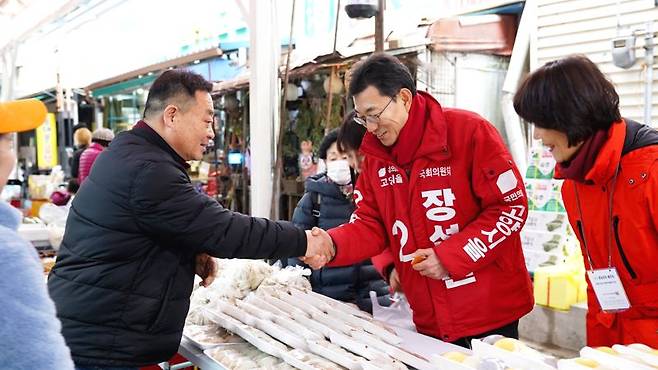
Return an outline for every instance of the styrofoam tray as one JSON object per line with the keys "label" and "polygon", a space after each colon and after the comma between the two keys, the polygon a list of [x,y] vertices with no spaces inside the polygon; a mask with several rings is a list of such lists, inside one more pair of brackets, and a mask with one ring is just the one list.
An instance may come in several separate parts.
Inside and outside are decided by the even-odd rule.
{"label": "styrofoam tray", "polygon": [[[213,356],[212,353],[217,350],[238,350],[238,351],[243,359],[250,360],[258,364],[260,359],[256,358],[250,357],[257,349],[247,343],[241,345],[237,345],[233,347],[219,347],[203,351],[205,355],[209,358],[215,363],[225,369],[233,369],[236,367],[229,363],[225,363],[218,359]],[[277,366],[285,362],[282,359],[263,353],[262,356],[265,357],[272,362],[277,361]],[[260,352],[257,356],[261,355]],[[260,369],[261,367],[257,367]]]}
{"label": "styrofoam tray", "polygon": [[[282,358],[285,362],[294,367],[301,370],[323,370],[344,369],[344,368],[335,363],[334,363],[329,360],[312,353],[297,349],[295,350],[282,353]],[[326,361],[328,366],[323,368],[311,365],[306,360],[306,362],[299,359],[294,355],[294,352],[307,356],[312,359],[322,360]]]}
{"label": "styrofoam tray", "polygon": [[243,325],[243,323],[237,320],[232,317],[227,315],[222,312],[216,311],[207,308],[203,308],[203,315],[211,321],[215,323],[229,331],[233,332],[237,334],[236,329],[241,325]]}
{"label": "styrofoam tray", "polygon": [[332,307],[324,301],[303,291],[296,288],[290,287],[289,291],[292,296],[293,297],[326,313],[327,309]]}
{"label": "styrofoam tray", "polygon": [[280,354],[284,351],[288,351],[288,349],[285,345],[258,329],[246,325],[242,325],[237,329],[236,333],[261,351],[275,357],[280,357]]}
{"label": "styrofoam tray", "polygon": [[337,332],[347,334],[354,328],[347,324],[343,321],[331,317],[323,313],[313,315],[312,319],[317,321],[322,324]]}
{"label": "styrofoam tray", "polygon": [[308,347],[304,338],[298,335],[275,323],[268,320],[257,320],[256,327],[275,339],[286,344],[291,347],[298,349],[308,350]]}
{"label": "styrofoam tray", "polygon": [[300,309],[274,296],[264,295],[260,297],[264,299],[264,300],[277,308],[282,311],[286,312],[290,316],[308,316],[308,314]]}
{"label": "styrofoam tray", "polygon": [[361,366],[358,361],[360,360],[354,356],[350,356],[346,351],[345,353],[337,351],[322,345],[317,341],[308,341],[308,344],[310,352],[316,354],[336,363],[350,370],[361,370]]}
{"label": "styrofoam tray", "polygon": [[614,345],[612,348],[618,352],[627,355],[636,357],[644,363],[651,366],[658,367],[658,356],[646,351],[653,349],[643,344],[632,344],[630,345]]}
{"label": "styrofoam tray", "polygon": [[266,320],[273,320],[276,316],[275,314],[269,311],[261,309],[255,305],[245,301],[241,300],[236,300],[236,306],[241,310],[259,319]]}
{"label": "styrofoam tray", "polygon": [[[207,349],[203,350],[203,353],[212,361],[218,365],[222,368],[226,369],[230,369],[229,365],[223,363],[214,357],[213,357],[211,353],[216,349],[214,348],[209,348],[211,349]],[[230,348],[235,349],[240,348],[247,349],[251,347],[251,345],[247,343],[243,343],[232,347]]]}
{"label": "styrofoam tray", "polygon": [[335,330],[313,318],[309,318],[305,316],[300,316],[292,318],[294,321],[299,323],[320,334],[329,340],[331,333],[335,333],[339,332]]}
{"label": "styrofoam tray", "polygon": [[324,312],[326,312],[302,299],[300,299],[296,296],[291,295],[286,293],[279,293],[278,298],[287,303],[303,311],[307,314],[312,316],[312,315]]}
{"label": "styrofoam tray", "polygon": [[371,320],[372,316],[366,312],[362,311],[355,307],[349,305],[340,301],[333,299],[312,291],[308,289],[305,293],[309,296],[327,304],[333,308],[344,312],[367,320]]}
{"label": "styrofoam tray", "polygon": [[472,339],[471,344],[473,353],[480,358],[489,357],[498,358],[502,360],[511,367],[517,367],[525,369],[542,370],[554,370],[556,367],[551,366],[540,359],[530,358],[526,355],[520,352],[511,352],[494,346],[479,339]]}
{"label": "styrofoam tray", "polygon": [[356,328],[360,328],[378,337],[388,343],[393,344],[398,344],[402,342],[402,339],[395,333],[393,333],[369,321],[359,317],[357,317],[339,310],[333,309],[329,309],[327,313],[328,315],[344,322]]}
{"label": "styrofoam tray", "polygon": [[371,347],[366,344],[360,342],[351,337],[341,334],[337,333],[333,333],[330,337],[330,341],[335,344],[369,360],[375,360],[379,359],[384,360],[390,360],[392,363],[392,359],[388,355],[381,351],[377,349]]}
{"label": "styrofoam tray", "polygon": [[228,341],[222,342],[213,342],[205,341],[197,335],[193,335],[191,331],[195,327],[202,327],[199,325],[195,325],[193,326],[188,326],[184,327],[183,334],[190,342],[200,349],[204,350],[220,346],[234,345],[239,344],[244,344],[245,342],[243,339],[236,335],[233,335],[225,329],[219,326],[215,325],[205,325],[209,331],[217,331],[218,336],[227,336]]}
{"label": "styrofoam tray", "polygon": [[581,357],[590,358],[602,364],[605,364],[613,367],[619,370],[656,370],[654,367],[642,364],[642,363],[623,357],[620,355],[613,355],[596,349],[591,347],[583,347],[580,352]]}
{"label": "styrofoam tray", "polygon": [[240,309],[235,305],[226,301],[221,301],[217,301],[217,308],[222,312],[250,326],[254,326],[256,322],[257,318],[254,316]]}
{"label": "styrofoam tray", "polygon": [[[582,365],[576,362],[575,359],[562,359],[558,361],[558,370],[590,370],[594,368],[588,366]],[[614,368],[609,367],[599,364],[601,365],[593,369],[600,370],[614,370]]]}
{"label": "styrofoam tray", "polygon": [[382,352],[391,357],[411,366],[418,368],[431,368],[431,363],[417,355],[408,352],[403,349],[397,347],[383,341],[379,338],[369,333],[358,330],[352,330],[349,334],[356,339]]}
{"label": "styrofoam tray", "polygon": [[276,316],[284,316],[288,317],[289,313],[285,312],[277,307],[271,304],[264,299],[260,296],[251,293],[243,300],[246,302],[251,303],[251,304],[269,312]]}
{"label": "styrofoam tray", "polygon": [[364,370],[408,370],[408,367],[401,362],[394,360],[390,363],[384,364],[374,361],[369,361],[364,359],[358,362]]}
{"label": "styrofoam tray", "polygon": [[442,370],[473,370],[473,368],[451,360],[435,353],[430,360],[431,363],[437,367]]}
{"label": "styrofoam tray", "polygon": [[[308,326],[301,324],[301,322],[289,317],[275,317],[272,321],[277,324],[291,331],[296,334],[301,336],[307,340],[324,340],[324,335],[322,330],[314,331],[314,326]],[[305,316],[301,316],[299,317],[305,318]],[[311,321],[315,323],[313,320],[309,319]],[[319,326],[320,324],[316,324]]]}

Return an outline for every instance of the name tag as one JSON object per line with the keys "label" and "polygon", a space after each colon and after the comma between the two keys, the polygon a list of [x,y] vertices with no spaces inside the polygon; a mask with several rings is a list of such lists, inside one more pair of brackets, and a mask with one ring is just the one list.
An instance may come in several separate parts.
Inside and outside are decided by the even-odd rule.
{"label": "name tag", "polygon": [[597,269],[587,271],[589,279],[598,301],[603,311],[610,312],[617,312],[629,309],[630,307],[630,303],[620,279],[616,268],[612,267],[613,268]]}

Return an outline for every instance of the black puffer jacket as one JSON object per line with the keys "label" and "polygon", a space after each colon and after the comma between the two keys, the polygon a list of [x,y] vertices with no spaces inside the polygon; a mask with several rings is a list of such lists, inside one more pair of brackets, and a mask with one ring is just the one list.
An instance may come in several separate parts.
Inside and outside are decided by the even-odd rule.
{"label": "black puffer jacket", "polygon": [[70,164],[71,168],[71,177],[77,179],[79,175],[79,170],[80,158],[82,154],[84,151],[88,146],[85,145],[75,150],[69,164]]}
{"label": "black puffer jacket", "polygon": [[[357,304],[363,311],[372,312],[372,305],[369,295],[369,291],[376,291],[380,305],[388,306],[390,303],[388,286],[369,259],[360,263],[343,267],[326,267],[312,272],[310,280],[314,291],[338,300]],[[305,185],[305,193],[295,209],[292,222],[298,227],[308,230],[315,226],[326,230],[348,222],[355,207],[352,201],[346,197],[337,185],[328,181],[326,174],[320,174],[307,178]],[[312,217],[314,202],[318,204],[319,218]],[[303,265],[297,258],[291,258],[288,263]]]}
{"label": "black puffer jacket", "polygon": [[178,350],[193,284],[195,255],[201,252],[224,258],[278,258],[305,255],[306,239],[304,232],[289,223],[250,217],[226,210],[212,199],[195,191],[186,173],[184,162],[153,130],[141,123],[139,128],[119,134],[108,149],[99,156],[88,179],[81,187],[72,205],[57,262],[49,277],[49,292],[55,302],[63,333],[77,365],[118,366],[143,366],[168,360]]}

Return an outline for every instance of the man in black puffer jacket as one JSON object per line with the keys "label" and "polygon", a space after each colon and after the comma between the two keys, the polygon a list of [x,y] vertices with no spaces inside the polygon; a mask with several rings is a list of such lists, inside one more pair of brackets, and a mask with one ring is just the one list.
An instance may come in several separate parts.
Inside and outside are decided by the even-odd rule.
{"label": "man in black puffer jacket", "polygon": [[[300,228],[307,230],[317,227],[327,230],[348,222],[355,208],[354,202],[352,201],[355,176],[354,171],[350,169],[347,153],[338,150],[338,128],[325,135],[319,149],[319,157],[324,160],[327,166],[327,171],[307,178],[305,182],[305,193],[299,202],[294,212],[292,222]],[[370,259],[366,260],[349,266],[337,267],[326,267],[311,272],[310,280],[313,291],[335,299],[356,304],[361,310],[372,313],[372,303],[368,293],[373,290],[377,295],[379,304],[388,307],[391,303],[388,286],[372,263]],[[288,264],[301,264],[298,258],[291,258]]]}
{"label": "man in black puffer jacket", "polygon": [[188,307],[195,271],[209,283],[214,272],[213,261],[204,254],[225,258],[277,258],[297,256],[322,256],[330,259],[334,251],[320,249],[320,239],[328,236],[322,231],[319,236],[312,236],[289,223],[250,217],[226,210],[212,199],[195,191],[186,172],[186,160],[201,159],[209,140],[213,138],[213,105],[210,93],[212,86],[199,75],[186,71],[172,70],[164,73],[154,82],[147,101],[143,119],[131,130],[120,134],[95,162],[90,175],[81,188],[72,204],[57,262],[49,277],[48,286],[63,327],[62,331],[78,368],[135,367],[153,364],[167,360],[177,352]]}

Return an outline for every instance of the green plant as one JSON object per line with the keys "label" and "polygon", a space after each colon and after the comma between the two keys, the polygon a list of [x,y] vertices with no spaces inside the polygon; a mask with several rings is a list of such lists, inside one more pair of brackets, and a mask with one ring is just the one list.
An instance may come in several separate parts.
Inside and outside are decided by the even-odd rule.
{"label": "green plant", "polygon": [[[327,107],[328,102],[326,97],[322,98],[313,98],[305,99],[299,107],[299,113],[295,123],[293,129],[300,141],[305,140],[312,140],[315,152],[317,150],[321,141],[325,134]],[[335,96],[332,100],[329,129],[333,129],[340,125],[342,118],[341,114],[343,106],[343,102],[339,97]]]}

